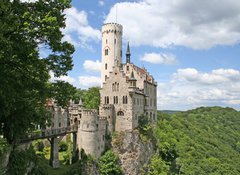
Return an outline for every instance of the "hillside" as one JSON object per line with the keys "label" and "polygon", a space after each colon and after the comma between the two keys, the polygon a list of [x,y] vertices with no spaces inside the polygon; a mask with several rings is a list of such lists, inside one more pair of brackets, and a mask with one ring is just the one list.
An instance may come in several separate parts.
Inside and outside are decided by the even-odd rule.
{"label": "hillside", "polygon": [[[155,132],[158,143],[159,153],[153,162],[152,160],[151,172],[158,173],[160,172],[164,174],[168,172],[175,174],[220,174],[233,175],[240,174],[240,168],[239,164],[240,160],[240,112],[237,111],[231,108],[211,107],[203,107],[188,111],[176,113],[171,115],[168,114],[158,113],[158,123]],[[161,168],[156,164],[156,160],[161,163]]]}

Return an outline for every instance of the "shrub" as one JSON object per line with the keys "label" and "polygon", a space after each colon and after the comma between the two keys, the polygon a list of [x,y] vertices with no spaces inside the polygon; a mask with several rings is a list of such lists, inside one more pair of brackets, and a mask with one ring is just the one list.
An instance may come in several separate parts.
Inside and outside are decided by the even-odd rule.
{"label": "shrub", "polygon": [[68,144],[66,142],[62,141],[60,141],[59,144],[59,150],[60,152],[67,151],[68,147]]}
{"label": "shrub", "polygon": [[100,157],[99,162],[99,169],[100,175],[123,175],[122,170],[119,164],[118,163],[118,158],[116,154],[111,150],[107,151],[104,155]]}

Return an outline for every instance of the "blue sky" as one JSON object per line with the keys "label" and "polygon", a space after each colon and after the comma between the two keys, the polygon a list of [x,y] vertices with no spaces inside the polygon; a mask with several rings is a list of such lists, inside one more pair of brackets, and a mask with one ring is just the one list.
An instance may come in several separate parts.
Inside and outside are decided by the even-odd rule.
{"label": "blue sky", "polygon": [[65,35],[64,39],[74,44],[76,50],[73,56],[74,69],[69,72],[68,76],[60,77],[60,79],[67,81],[79,88],[83,89],[100,85],[101,40],[101,26],[107,22],[117,22],[123,25],[123,51],[125,51],[127,42],[130,41],[131,51],[131,60],[140,67],[144,66],[155,78],[158,83],[158,109],[186,110],[201,106],[229,106],[234,108],[240,110],[240,3],[238,0],[213,0],[210,2],[207,0],[198,1],[184,0],[173,1],[165,0],[132,0],[124,1],[102,0],[73,0],[71,9],[66,10],[66,28],[62,31]]}

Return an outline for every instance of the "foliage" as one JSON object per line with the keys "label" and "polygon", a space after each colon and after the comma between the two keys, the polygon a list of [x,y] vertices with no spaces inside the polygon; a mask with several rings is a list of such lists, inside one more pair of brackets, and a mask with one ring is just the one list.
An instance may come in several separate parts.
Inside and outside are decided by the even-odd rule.
{"label": "foliage", "polygon": [[2,138],[0,138],[0,158],[3,154],[3,153],[7,152],[5,151],[11,146],[7,143],[6,139]]}
{"label": "foliage", "polygon": [[167,175],[168,173],[169,167],[162,159],[159,155],[154,155],[151,160],[151,162],[149,166],[149,170],[148,174],[151,175]]}
{"label": "foliage", "polygon": [[44,148],[44,144],[42,140],[36,140],[32,142],[32,143],[34,150],[35,150],[39,152],[43,152]]}
{"label": "foliage", "polygon": [[59,152],[67,151],[68,149],[68,144],[66,142],[62,141],[60,141],[58,147],[59,145]]}
{"label": "foliage", "polygon": [[17,175],[22,175],[26,173],[27,169],[30,165],[31,164],[33,164],[33,168],[34,167],[31,173],[35,174],[36,175],[43,175],[48,174],[42,166],[39,166],[39,161],[32,147],[31,146],[28,150],[22,151],[15,149],[12,151],[10,156],[8,165],[7,174],[12,175],[12,174]]}
{"label": "foliage", "polygon": [[[156,137],[158,142],[159,154],[161,158],[169,168],[168,173],[173,174],[196,174],[200,175],[209,174],[240,174],[240,169],[239,165],[240,157],[239,149],[240,127],[240,112],[230,108],[212,107],[203,107],[185,112],[182,112],[171,115],[159,113],[158,116],[158,123],[155,132]],[[160,167],[155,167],[154,170],[155,170]]]}
{"label": "foliage", "polygon": [[84,107],[88,109],[98,109],[100,104],[100,90],[99,92],[100,88],[98,87],[93,87],[86,90],[77,89],[77,91],[74,96],[73,99],[76,101],[74,102],[78,102],[80,99],[81,98],[84,104]]}
{"label": "foliage", "polygon": [[141,139],[145,142],[149,139],[151,139],[153,135],[153,131],[150,120],[148,116],[142,115],[143,116],[139,117],[138,124],[138,131],[139,129]]}
{"label": "foliage", "polygon": [[[56,93],[58,85],[52,85],[49,81],[49,72],[52,71],[55,76],[66,75],[68,70],[72,69],[72,60],[71,56],[74,51],[72,44],[62,41],[63,36],[60,29],[65,27],[65,20],[63,11],[70,7],[70,0],[41,0],[33,2],[24,2],[17,0],[1,0],[0,7],[0,94],[0,124],[1,122],[0,134],[3,134],[9,143],[15,144],[17,140],[29,130],[35,129],[36,124],[44,125],[49,116],[45,108],[46,99],[54,97]],[[44,48],[48,54],[46,57],[40,57],[39,51]],[[61,84],[59,81],[54,83]]]}
{"label": "foliage", "polygon": [[121,175],[122,173],[122,171],[120,165],[118,163],[118,158],[116,154],[111,150],[110,150],[108,151],[104,154],[104,155],[100,157],[99,162],[99,169],[100,175]]}

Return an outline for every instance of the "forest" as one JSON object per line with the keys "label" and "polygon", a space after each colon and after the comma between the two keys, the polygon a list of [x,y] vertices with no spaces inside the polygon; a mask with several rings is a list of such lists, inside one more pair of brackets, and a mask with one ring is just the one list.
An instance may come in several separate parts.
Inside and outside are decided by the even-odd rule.
{"label": "forest", "polygon": [[150,166],[150,174],[213,174],[220,174],[233,175],[240,174],[240,168],[239,164],[240,160],[240,112],[231,108],[213,107],[202,107],[184,112],[179,112],[174,114],[158,113],[158,121],[157,126],[154,131],[157,142],[157,154],[152,158],[152,162]]}

